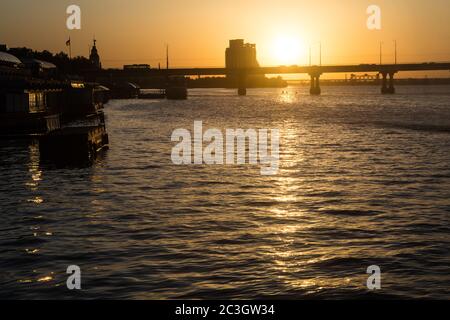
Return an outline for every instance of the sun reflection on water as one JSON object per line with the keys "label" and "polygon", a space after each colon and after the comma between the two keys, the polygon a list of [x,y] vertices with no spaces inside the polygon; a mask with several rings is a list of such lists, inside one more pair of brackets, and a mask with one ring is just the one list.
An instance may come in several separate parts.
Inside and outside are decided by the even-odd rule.
{"label": "sun reflection on water", "polygon": [[299,95],[299,93],[298,92],[291,89],[283,89],[278,96],[277,101],[277,102],[287,104],[292,104],[298,101]]}
{"label": "sun reflection on water", "polygon": [[53,280],[53,277],[51,276],[45,276],[43,277],[39,278],[38,277],[37,282],[48,282]]}
{"label": "sun reflection on water", "polygon": [[[300,234],[305,234],[312,238],[313,227],[319,227],[313,212],[300,205],[304,200],[303,191],[311,189],[308,183],[301,174],[302,166],[305,160],[302,144],[303,128],[293,121],[280,123],[280,129],[283,139],[281,143],[280,170],[278,176],[273,177],[273,189],[270,195],[276,205],[267,210],[272,220],[280,222],[268,226],[267,233],[275,235],[279,245],[268,247],[266,253],[272,262],[271,267],[273,273],[277,275],[277,279],[286,286],[313,294],[329,288],[336,288],[348,285],[349,279],[320,276],[314,274],[315,267],[333,254],[332,249],[325,244],[315,240],[313,247],[308,241],[302,242],[298,240]],[[293,98],[291,93],[280,95],[286,102]]]}
{"label": "sun reflection on water", "polygon": [[29,147],[29,154],[28,171],[30,172],[31,176],[31,180],[26,182],[25,185],[31,189],[29,190],[36,191],[38,186],[39,186],[40,181],[42,181],[42,171],[39,166],[40,162],[39,155],[39,148],[37,144],[35,143],[31,143]]}

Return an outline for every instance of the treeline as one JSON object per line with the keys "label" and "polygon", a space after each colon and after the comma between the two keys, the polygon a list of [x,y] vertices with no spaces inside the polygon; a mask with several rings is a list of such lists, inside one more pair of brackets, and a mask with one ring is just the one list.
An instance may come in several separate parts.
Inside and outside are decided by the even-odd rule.
{"label": "treeline", "polygon": [[79,74],[83,72],[91,70],[95,70],[95,67],[88,58],[81,56],[77,56],[71,59],[69,57],[65,52],[61,52],[54,54],[46,50],[42,51],[35,51],[29,48],[24,47],[20,48],[10,48],[7,52],[13,55],[20,59],[36,59],[52,63],[57,66],[59,74]]}

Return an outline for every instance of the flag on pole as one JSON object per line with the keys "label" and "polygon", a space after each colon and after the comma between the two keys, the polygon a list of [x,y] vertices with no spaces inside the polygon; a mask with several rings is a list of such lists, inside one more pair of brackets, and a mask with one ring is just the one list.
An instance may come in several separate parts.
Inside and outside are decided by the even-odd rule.
{"label": "flag on pole", "polygon": [[71,61],[71,41],[70,36],[69,38],[66,42],[66,46],[69,47],[69,58]]}

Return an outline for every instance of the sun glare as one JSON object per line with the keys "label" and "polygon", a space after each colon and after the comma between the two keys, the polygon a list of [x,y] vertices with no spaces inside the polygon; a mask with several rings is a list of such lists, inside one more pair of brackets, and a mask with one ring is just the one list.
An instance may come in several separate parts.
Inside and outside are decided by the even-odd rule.
{"label": "sun glare", "polygon": [[302,47],[300,39],[293,36],[289,36],[283,35],[285,36],[280,36],[274,39],[273,48],[273,55],[275,60],[277,64],[282,65],[292,65],[296,64],[299,65],[301,61]]}

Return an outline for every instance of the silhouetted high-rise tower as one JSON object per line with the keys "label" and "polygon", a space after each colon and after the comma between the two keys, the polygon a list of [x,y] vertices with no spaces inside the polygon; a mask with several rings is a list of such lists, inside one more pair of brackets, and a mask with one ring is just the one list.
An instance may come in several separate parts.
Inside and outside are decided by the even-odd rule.
{"label": "silhouetted high-rise tower", "polygon": [[226,49],[225,58],[225,62],[226,68],[232,69],[243,68],[254,68],[259,67],[256,56],[256,45],[254,44],[244,43],[244,39],[229,40],[229,48]]}

